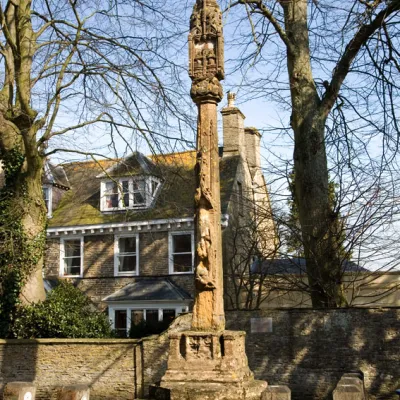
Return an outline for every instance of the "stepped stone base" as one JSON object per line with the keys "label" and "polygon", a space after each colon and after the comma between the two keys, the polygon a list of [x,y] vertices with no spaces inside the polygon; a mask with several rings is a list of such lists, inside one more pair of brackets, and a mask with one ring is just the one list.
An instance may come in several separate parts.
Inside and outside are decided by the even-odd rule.
{"label": "stepped stone base", "polygon": [[267,388],[267,382],[254,380],[253,374],[248,367],[248,361],[245,352],[245,332],[237,331],[209,332],[185,331],[170,334],[170,347],[167,370],[159,385],[150,387],[150,396],[158,400],[260,400],[262,392]]}
{"label": "stepped stone base", "polygon": [[252,380],[237,386],[233,386],[226,384],[207,384],[191,383],[179,385],[171,385],[170,387],[152,386],[150,388],[150,397],[159,400],[260,400],[261,394],[267,387],[267,382],[264,381]]}

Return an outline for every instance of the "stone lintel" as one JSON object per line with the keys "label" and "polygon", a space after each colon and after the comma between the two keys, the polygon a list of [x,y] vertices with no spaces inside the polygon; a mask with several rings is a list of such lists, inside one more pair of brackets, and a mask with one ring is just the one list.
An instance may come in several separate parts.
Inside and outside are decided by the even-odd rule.
{"label": "stone lintel", "polygon": [[59,388],[59,390],[57,400],[89,400],[90,396],[90,389],[88,385],[82,384],[79,384],[75,385],[66,386]]}
{"label": "stone lintel", "polygon": [[35,400],[36,389],[35,385],[31,382],[25,382],[17,381],[15,382],[11,382],[6,384],[3,395],[3,400]]}
{"label": "stone lintel", "polygon": [[261,400],[291,400],[291,392],[288,386],[274,385],[272,386],[268,386],[266,390],[262,393],[261,398]]}

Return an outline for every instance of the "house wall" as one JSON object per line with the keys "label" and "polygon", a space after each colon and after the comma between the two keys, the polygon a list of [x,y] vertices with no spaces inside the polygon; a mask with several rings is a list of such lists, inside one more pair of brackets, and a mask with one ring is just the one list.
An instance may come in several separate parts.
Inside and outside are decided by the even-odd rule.
{"label": "house wall", "polygon": [[[227,329],[246,330],[246,351],[250,366],[257,379],[267,380],[270,385],[288,385],[292,392],[292,400],[330,400],[332,392],[343,373],[359,369],[365,374],[365,382],[369,400],[398,400],[394,390],[400,387],[399,365],[400,361],[400,309],[377,308],[373,309],[351,309],[319,310],[303,309],[283,310],[273,309],[249,312],[226,312]],[[167,367],[168,333],[162,335],[149,337],[140,342],[133,340],[38,340],[0,341],[0,390],[8,381],[23,380],[34,381],[38,388],[38,400],[53,398],[49,394],[55,386],[82,383],[91,384],[91,399],[132,399],[142,388],[146,391],[149,384],[159,381]],[[176,319],[171,329],[176,330],[188,329],[191,314]],[[266,329],[257,332],[256,326]]]}
{"label": "house wall", "polygon": [[[106,304],[102,302],[103,298],[142,277],[160,276],[169,277],[172,282],[186,291],[190,294],[194,293],[193,274],[185,274],[169,275],[168,263],[169,257],[169,250],[168,245],[169,231],[152,231],[143,233],[139,232],[139,277],[114,277],[114,234],[96,235],[84,235],[83,277],[74,279],[78,287],[102,310],[106,308]],[[45,274],[46,278],[58,278],[60,267],[60,239],[52,239],[47,240]],[[193,230],[187,227],[173,229],[173,232]]]}
{"label": "house wall", "polygon": [[[256,172],[253,179],[247,165],[244,161],[239,163],[228,208],[229,224],[223,231],[224,284],[225,300],[225,305],[227,309],[237,308],[243,305],[243,300],[247,295],[244,285],[238,283],[242,276],[247,276],[252,263],[252,256],[263,254],[264,258],[274,256],[276,234],[273,221],[271,217],[271,209],[264,179],[260,171]],[[242,182],[243,196],[243,212],[240,212],[238,182]],[[237,295],[240,288],[241,294]]]}
{"label": "house wall", "polygon": [[[400,307],[400,271],[392,272],[363,272],[345,273],[343,277],[343,283],[347,300],[349,305],[357,307]],[[276,308],[311,308],[311,299],[309,294],[304,290],[300,290],[301,287],[308,287],[308,280],[305,275],[288,274],[284,275],[268,275],[264,276],[262,295],[263,301],[260,305],[261,309]],[[258,286],[259,276],[254,276],[256,293]],[[245,300],[245,293],[242,294],[241,301],[241,307],[244,308]]]}

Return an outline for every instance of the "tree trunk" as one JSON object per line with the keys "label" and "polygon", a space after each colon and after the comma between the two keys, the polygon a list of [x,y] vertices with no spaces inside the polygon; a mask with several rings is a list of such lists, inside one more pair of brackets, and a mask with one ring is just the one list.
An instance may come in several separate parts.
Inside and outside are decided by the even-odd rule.
{"label": "tree trunk", "polygon": [[44,300],[45,294],[42,275],[43,259],[45,244],[45,235],[47,214],[42,193],[42,179],[43,161],[36,151],[23,154],[19,145],[8,149],[0,145],[0,156],[5,174],[5,185],[0,192],[0,239],[2,251],[0,255],[1,311],[2,326],[0,328],[2,336],[8,336],[11,321],[16,307],[18,303],[29,303]]}
{"label": "tree trunk", "polygon": [[319,107],[321,103],[313,78],[311,67],[307,18],[307,0],[294,0],[283,4],[285,19],[286,33],[291,44],[288,48],[288,70],[290,82],[292,106],[291,124],[294,132],[295,144],[294,156],[295,176],[295,198],[298,208],[301,227],[309,282],[313,307],[337,307],[343,304],[343,298],[340,280],[341,272],[340,261],[337,252],[337,233],[335,229],[337,217],[332,212],[329,196],[329,181],[324,137],[326,119],[320,116]]}

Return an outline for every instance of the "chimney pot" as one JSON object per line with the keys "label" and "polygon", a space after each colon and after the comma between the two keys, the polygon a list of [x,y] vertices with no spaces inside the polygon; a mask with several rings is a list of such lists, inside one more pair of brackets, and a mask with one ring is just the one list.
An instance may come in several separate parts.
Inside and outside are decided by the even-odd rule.
{"label": "chimney pot", "polygon": [[231,108],[235,107],[236,94],[231,92],[228,92],[227,96],[228,102],[228,107]]}

